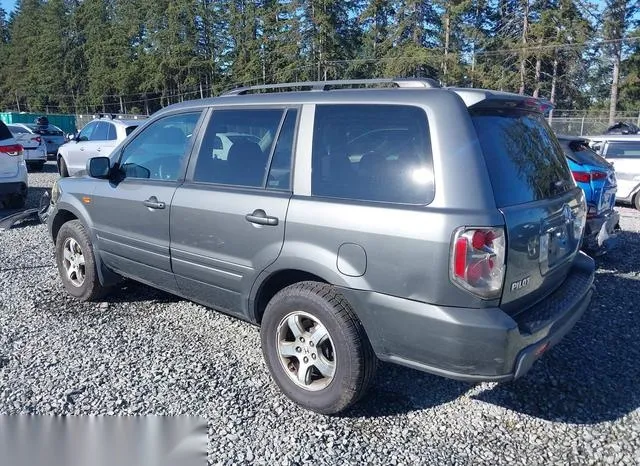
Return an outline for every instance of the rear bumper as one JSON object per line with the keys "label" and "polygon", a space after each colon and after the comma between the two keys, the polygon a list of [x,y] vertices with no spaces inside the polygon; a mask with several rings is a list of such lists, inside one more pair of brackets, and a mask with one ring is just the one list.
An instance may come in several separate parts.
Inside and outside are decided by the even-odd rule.
{"label": "rear bumper", "polygon": [[512,318],[499,308],[475,309],[443,307],[370,292],[342,290],[363,323],[376,353],[380,359],[450,378],[466,381],[508,381],[523,376],[544,352],[558,342],[575,324],[589,306],[594,290],[593,284],[595,267],[592,259],[583,253],[579,253],[569,274],[561,287],[541,302]]}
{"label": "rear bumper", "polygon": [[595,253],[602,253],[615,248],[618,243],[618,233],[620,230],[619,224],[620,216],[616,210],[611,210],[606,212],[588,220],[585,228],[585,232],[583,244],[583,248],[586,252]]}
{"label": "rear bumper", "polygon": [[0,179],[0,195],[17,194],[26,195],[27,189],[27,184],[23,182],[11,182],[3,183]]}

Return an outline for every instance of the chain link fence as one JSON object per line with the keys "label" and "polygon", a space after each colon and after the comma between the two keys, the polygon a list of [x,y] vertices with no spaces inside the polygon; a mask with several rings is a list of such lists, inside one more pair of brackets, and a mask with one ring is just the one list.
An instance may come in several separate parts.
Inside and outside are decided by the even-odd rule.
{"label": "chain link fence", "polygon": [[[578,136],[603,134],[610,125],[608,113],[597,114],[593,114],[574,112],[555,112],[550,118],[550,125],[557,134]],[[640,113],[625,113],[616,114],[615,123],[620,122],[631,123],[640,126]]]}

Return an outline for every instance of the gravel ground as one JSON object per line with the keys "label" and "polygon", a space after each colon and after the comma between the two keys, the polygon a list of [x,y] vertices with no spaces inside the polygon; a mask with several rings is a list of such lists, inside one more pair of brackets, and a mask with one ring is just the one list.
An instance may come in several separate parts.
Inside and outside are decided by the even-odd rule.
{"label": "gravel ground", "polygon": [[[105,303],[81,304],[67,297],[58,279],[51,244],[43,225],[26,224],[0,234],[0,413],[77,414],[184,414],[205,416],[209,422],[209,461],[213,464],[418,464],[554,464],[640,464],[640,213],[621,207],[623,230],[620,249],[598,260],[597,296],[591,308],[568,336],[540,360],[526,377],[513,383],[470,385],[393,366],[382,365],[370,394],[352,411],[341,417],[326,417],[301,410],[289,403],[271,382],[261,356],[257,328],[141,285],[131,283],[116,290]],[[56,177],[52,163],[43,172],[30,175],[32,206]]]}

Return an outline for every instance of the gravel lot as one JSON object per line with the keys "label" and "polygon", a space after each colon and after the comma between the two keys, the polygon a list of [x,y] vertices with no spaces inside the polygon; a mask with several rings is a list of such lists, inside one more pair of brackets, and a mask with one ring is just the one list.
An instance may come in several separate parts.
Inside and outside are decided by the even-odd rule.
{"label": "gravel lot", "polygon": [[[106,303],[82,304],[68,298],[59,282],[50,241],[43,225],[22,225],[0,234],[0,413],[77,414],[187,414],[205,416],[209,421],[209,461],[213,464],[349,464],[365,462],[373,464],[551,464],[640,464],[640,213],[621,207],[623,231],[620,249],[599,260],[596,301],[571,333],[539,362],[526,377],[514,383],[474,385],[452,381],[398,367],[383,365],[368,397],[346,416],[330,418],[306,412],[289,403],[270,380],[261,356],[258,331],[254,327],[142,285],[130,284],[114,291]],[[44,172],[30,175],[31,190],[30,205],[35,206],[44,189],[50,188],[56,176],[54,164],[48,163]]]}

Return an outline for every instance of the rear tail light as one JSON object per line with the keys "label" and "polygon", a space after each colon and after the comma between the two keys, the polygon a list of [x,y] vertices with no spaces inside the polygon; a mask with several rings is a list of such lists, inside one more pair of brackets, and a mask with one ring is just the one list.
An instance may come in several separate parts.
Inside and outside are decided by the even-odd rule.
{"label": "rear tail light", "polygon": [[591,173],[591,179],[595,181],[596,180],[602,180],[607,178],[607,174],[604,172],[595,171]]}
{"label": "rear tail light", "polygon": [[0,153],[2,154],[6,154],[10,156],[21,156],[23,153],[23,147],[19,144],[14,144],[10,145],[0,146]]}
{"label": "rear tail light", "polygon": [[31,138],[31,141],[34,141],[38,143],[39,145],[42,141],[41,137],[38,136],[36,137]]}
{"label": "rear tail light", "polygon": [[505,271],[506,244],[504,230],[500,228],[459,228],[453,238],[451,265],[451,276],[456,285],[482,298],[489,299],[499,297],[503,286]]}
{"label": "rear tail light", "polygon": [[576,182],[581,182],[588,183],[591,181],[591,177],[589,173],[587,172],[573,171],[572,173],[573,177]]}

